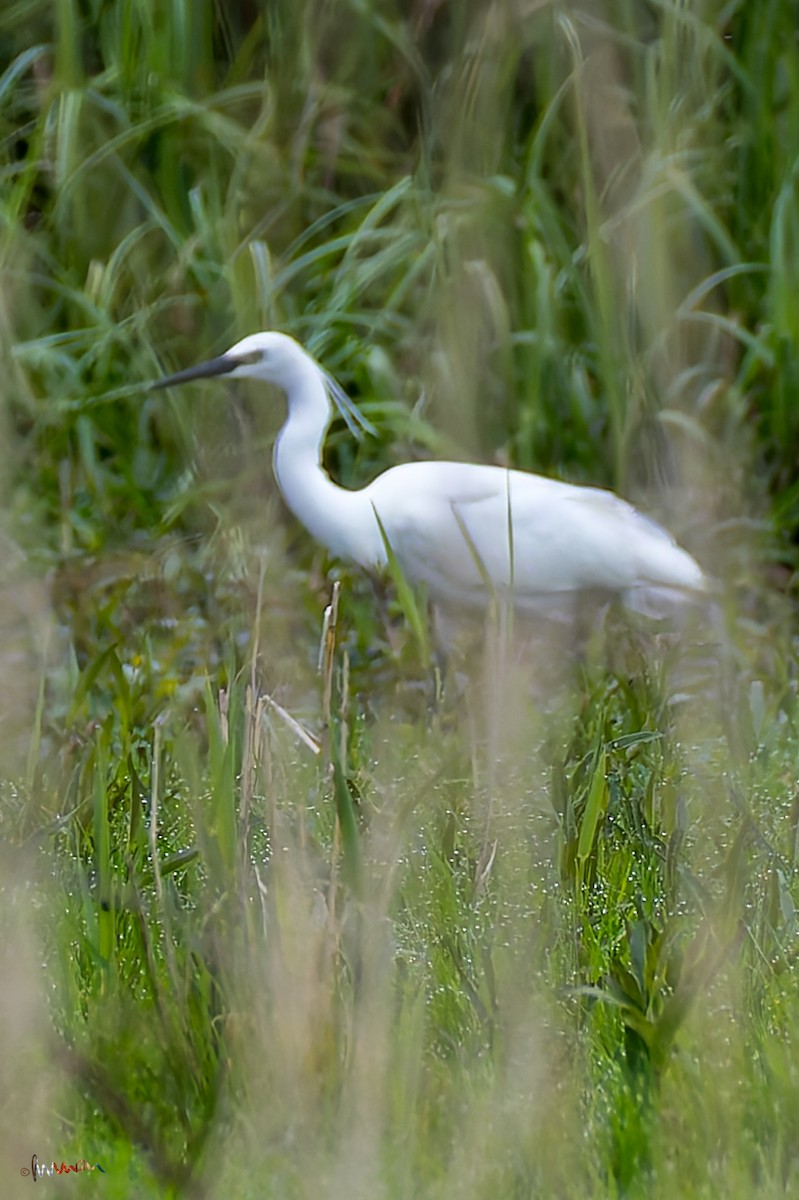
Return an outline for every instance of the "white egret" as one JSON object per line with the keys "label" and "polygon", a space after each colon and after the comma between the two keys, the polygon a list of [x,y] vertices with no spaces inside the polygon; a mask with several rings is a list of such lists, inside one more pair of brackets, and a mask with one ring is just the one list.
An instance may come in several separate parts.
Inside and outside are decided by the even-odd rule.
{"label": "white egret", "polygon": [[332,402],[346,399],[334,381],[295,340],[279,332],[260,332],[244,338],[223,355],[152,384],[156,388],[212,376],[255,379],[274,384],[286,393],[289,413],[274,447],[274,471],[285,502],[309,532],[334,555],[372,569],[387,564],[387,542],[407,579],[425,585],[432,601],[446,610],[485,609],[496,598],[522,613],[570,621],[586,595],[601,601],[617,595],[631,609],[653,616],[704,588],[704,577],[695,560],[664,530],[610,491],[565,483],[523,471],[461,462],[419,461],[391,467],[359,491],[336,486],[322,466],[322,447],[332,416]]}

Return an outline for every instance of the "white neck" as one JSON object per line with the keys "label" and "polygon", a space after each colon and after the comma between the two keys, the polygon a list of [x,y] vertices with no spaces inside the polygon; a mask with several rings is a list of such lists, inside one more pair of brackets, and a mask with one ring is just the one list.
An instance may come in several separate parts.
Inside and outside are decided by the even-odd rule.
{"label": "white neck", "polygon": [[371,503],[361,492],[346,490],[334,484],[322,466],[322,448],[331,417],[330,401],[317,367],[309,360],[299,361],[292,378],[285,383],[289,414],[276,440],[273,459],[275,475],[287,505],[311,534],[334,554],[370,567],[384,558],[382,541]]}

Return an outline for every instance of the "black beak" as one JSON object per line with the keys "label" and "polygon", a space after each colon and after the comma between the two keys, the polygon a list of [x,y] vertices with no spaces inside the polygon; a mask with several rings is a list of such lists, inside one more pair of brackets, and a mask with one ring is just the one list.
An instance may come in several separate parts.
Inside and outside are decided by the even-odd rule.
{"label": "black beak", "polygon": [[238,358],[228,355],[223,355],[206,362],[176,373],[150,384],[148,390],[158,390],[197,379],[207,378],[231,373],[241,363]]}

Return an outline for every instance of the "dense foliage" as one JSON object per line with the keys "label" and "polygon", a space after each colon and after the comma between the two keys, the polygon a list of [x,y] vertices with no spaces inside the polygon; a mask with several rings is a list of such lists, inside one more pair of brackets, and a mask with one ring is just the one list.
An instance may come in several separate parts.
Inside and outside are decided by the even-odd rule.
{"label": "dense foliage", "polygon": [[[799,61],[790,2],[539,4],[530,0],[7,0],[0,12],[0,343],[3,360],[2,788],[2,1187],[21,1187],[29,1159],[101,1162],[103,1193],[112,1196],[767,1197],[796,1191],[799,1096],[796,882],[799,819],[793,609],[799,516]],[[438,671],[421,598],[328,561],[280,505],[268,461],[283,402],[261,390],[218,383],[149,394],[149,380],[212,355],[260,327],[290,331],[338,377],[377,431],[359,441],[337,423],[328,441],[330,471],[352,487],[409,456],[479,457],[616,488],[667,523],[719,583],[704,619],[666,635],[613,618],[579,663],[524,667],[498,633],[463,673]],[[318,671],[322,617],[337,588]]]}

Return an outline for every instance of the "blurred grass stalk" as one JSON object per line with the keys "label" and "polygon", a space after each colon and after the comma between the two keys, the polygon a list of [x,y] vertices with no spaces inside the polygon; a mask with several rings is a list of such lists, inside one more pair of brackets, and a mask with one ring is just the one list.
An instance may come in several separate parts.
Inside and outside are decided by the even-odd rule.
{"label": "blurred grass stalk", "polygon": [[[21,844],[14,832],[0,844],[0,1096],[0,1156],[13,1177],[30,1163],[31,1154],[45,1145],[52,1126],[52,1114],[63,1098],[64,1090],[58,1069],[58,1042],[52,1031],[47,994],[56,984],[60,963],[48,960],[40,937],[40,921],[54,899],[41,856],[29,845]],[[3,521],[0,525],[0,771],[3,779],[2,805],[16,810],[19,796],[30,796],[42,734],[45,664],[53,625],[46,590],[31,572],[24,554],[8,534]],[[0,442],[0,474],[6,482],[6,458],[14,452],[6,428]],[[8,832],[13,828],[7,811],[2,824]],[[33,813],[35,823],[42,815]]]}

